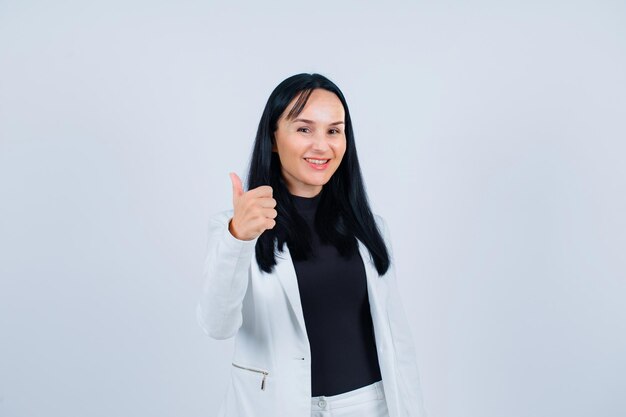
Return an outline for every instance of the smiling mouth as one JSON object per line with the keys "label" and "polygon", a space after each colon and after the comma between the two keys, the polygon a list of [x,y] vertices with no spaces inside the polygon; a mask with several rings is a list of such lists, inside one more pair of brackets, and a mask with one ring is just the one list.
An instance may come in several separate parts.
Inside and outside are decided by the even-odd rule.
{"label": "smiling mouth", "polygon": [[318,159],[308,158],[304,158],[308,163],[316,165],[322,166],[326,164],[331,160],[329,159]]}

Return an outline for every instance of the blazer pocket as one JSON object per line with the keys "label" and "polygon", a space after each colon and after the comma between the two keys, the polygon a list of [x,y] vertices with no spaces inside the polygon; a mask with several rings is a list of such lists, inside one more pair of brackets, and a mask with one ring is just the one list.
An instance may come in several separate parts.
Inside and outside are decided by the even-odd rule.
{"label": "blazer pocket", "polygon": [[269,371],[261,369],[255,367],[251,367],[245,366],[232,362],[232,365],[237,368],[249,373],[252,376],[256,375],[260,380],[260,389],[264,391],[266,387],[266,381],[269,374]]}

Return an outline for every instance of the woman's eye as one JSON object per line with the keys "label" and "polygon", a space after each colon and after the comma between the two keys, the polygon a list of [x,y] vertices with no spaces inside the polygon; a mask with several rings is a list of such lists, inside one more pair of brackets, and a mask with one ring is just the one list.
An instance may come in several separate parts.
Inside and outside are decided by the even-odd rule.
{"label": "woman's eye", "polygon": [[330,133],[331,132],[332,133],[335,132],[333,133],[338,134],[341,132],[337,129],[331,129]]}
{"label": "woman's eye", "polygon": [[305,131],[305,129],[308,133],[308,128],[304,127],[299,128],[297,131]]}

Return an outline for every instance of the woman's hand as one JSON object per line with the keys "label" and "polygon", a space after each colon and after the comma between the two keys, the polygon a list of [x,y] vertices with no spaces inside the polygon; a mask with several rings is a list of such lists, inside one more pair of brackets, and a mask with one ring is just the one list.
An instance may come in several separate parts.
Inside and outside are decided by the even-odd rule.
{"label": "woman's hand", "polygon": [[272,198],[273,192],[272,187],[267,185],[260,186],[254,189],[244,192],[241,180],[235,172],[228,173],[231,178],[233,189],[233,199],[234,215],[229,224],[229,232],[236,238],[240,240],[252,240],[262,234],[265,230],[273,228],[276,224],[275,219],[278,213],[274,208],[277,204],[275,199]]}

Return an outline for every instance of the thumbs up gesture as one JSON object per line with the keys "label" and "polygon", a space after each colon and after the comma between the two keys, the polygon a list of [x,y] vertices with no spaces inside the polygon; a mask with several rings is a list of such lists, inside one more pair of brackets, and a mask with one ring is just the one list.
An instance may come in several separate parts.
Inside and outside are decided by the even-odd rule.
{"label": "thumbs up gesture", "polygon": [[244,192],[241,180],[235,172],[229,173],[232,182],[234,215],[229,224],[229,232],[236,238],[240,240],[252,240],[262,234],[265,230],[273,228],[276,224],[275,219],[278,213],[274,208],[277,204],[275,199],[273,199],[273,191],[271,186],[266,185],[260,186],[254,189]]}

